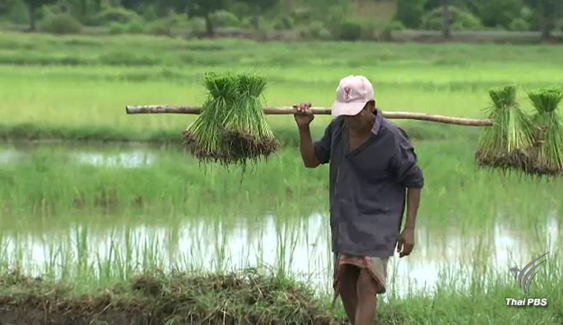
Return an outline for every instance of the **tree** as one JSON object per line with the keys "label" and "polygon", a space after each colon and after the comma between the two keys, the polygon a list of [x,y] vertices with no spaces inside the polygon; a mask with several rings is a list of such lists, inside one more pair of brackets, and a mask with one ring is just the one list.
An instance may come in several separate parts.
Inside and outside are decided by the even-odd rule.
{"label": "tree", "polygon": [[270,9],[279,4],[279,0],[241,0],[238,2],[243,2],[249,6],[253,12],[253,25],[257,31],[260,28],[259,24],[260,16],[266,11]]}
{"label": "tree", "polygon": [[32,32],[36,30],[36,11],[44,5],[52,4],[56,2],[56,0],[23,0],[28,7],[30,23],[29,28]]}
{"label": "tree", "polygon": [[395,14],[394,20],[400,21],[404,26],[411,29],[415,29],[419,28],[422,24],[422,17],[425,11],[424,7],[427,1],[428,0],[397,0],[397,10]]}
{"label": "tree", "polygon": [[472,13],[480,18],[484,26],[489,27],[495,27],[500,26],[507,28],[514,19],[520,17],[520,12],[523,5],[523,0],[497,0],[493,1],[489,0],[473,0],[471,1],[466,1],[466,5]]}
{"label": "tree", "polygon": [[451,25],[450,8],[450,4],[451,0],[442,0],[443,10],[443,28],[442,33],[443,31],[443,36],[446,40],[450,38],[451,30]]}
{"label": "tree", "polygon": [[557,20],[562,15],[563,11],[563,1],[559,0],[525,0],[525,2],[529,7],[533,9],[538,21],[541,33],[542,39],[545,40],[549,39],[554,28]]}
{"label": "tree", "polygon": [[211,15],[215,12],[224,8],[225,6],[225,0],[192,0],[188,3],[187,7],[188,17],[202,17],[205,21],[206,29],[206,33],[208,37],[214,37],[214,27],[211,19]]}

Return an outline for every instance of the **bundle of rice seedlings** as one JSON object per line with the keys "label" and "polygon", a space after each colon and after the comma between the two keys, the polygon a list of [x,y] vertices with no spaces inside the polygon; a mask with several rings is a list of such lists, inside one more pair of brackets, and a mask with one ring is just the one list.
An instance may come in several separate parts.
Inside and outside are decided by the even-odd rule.
{"label": "bundle of rice seedlings", "polygon": [[256,161],[260,157],[267,157],[278,149],[279,145],[268,125],[263,110],[263,99],[262,94],[266,87],[266,82],[265,78],[256,74],[249,73],[237,75],[237,83],[238,97],[236,105],[229,110],[224,120],[224,136],[232,160],[244,163],[248,160]]}
{"label": "bundle of rice seedlings", "polygon": [[479,148],[476,154],[476,160],[482,166],[486,166],[506,169],[513,168],[525,170],[530,163],[532,163],[532,158],[527,150],[534,144],[536,129],[535,125],[530,117],[520,109],[519,105],[516,100],[517,87],[513,85],[489,90],[489,95],[491,99],[491,104],[485,110],[489,119],[493,120],[493,125],[485,129],[481,136],[479,143]]}
{"label": "bundle of rice seedlings", "polygon": [[206,100],[202,106],[201,112],[192,124],[183,132],[183,136],[193,155],[201,161],[208,162],[213,162],[228,163],[228,157],[225,153],[225,146],[223,136],[223,122],[228,111],[236,105],[238,99],[236,78],[231,74],[218,75],[214,73],[206,73],[204,80],[204,85],[208,92]]}
{"label": "bundle of rice seedlings", "polygon": [[552,87],[529,92],[528,96],[533,105],[536,110],[533,120],[539,127],[536,138],[536,161],[535,172],[543,174],[555,174],[563,172],[563,122],[557,111],[558,106],[563,98],[563,89]]}
{"label": "bundle of rice seedlings", "polygon": [[201,161],[210,161],[219,162],[224,165],[237,164],[245,165],[248,160],[255,161],[262,157],[266,157],[277,150],[279,145],[267,123],[262,105],[262,94],[266,86],[266,79],[255,74],[239,74],[227,73],[220,75],[208,73],[205,79],[205,86],[208,91],[208,98],[202,107],[202,111],[198,117],[183,133],[185,139],[194,155]]}

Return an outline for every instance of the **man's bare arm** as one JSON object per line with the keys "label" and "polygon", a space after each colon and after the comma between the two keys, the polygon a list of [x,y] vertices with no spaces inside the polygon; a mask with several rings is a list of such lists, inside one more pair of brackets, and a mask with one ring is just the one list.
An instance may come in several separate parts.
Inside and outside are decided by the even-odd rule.
{"label": "man's bare arm", "polygon": [[316,155],[314,146],[311,134],[309,125],[299,127],[300,143],[300,150],[302,158],[304,163],[307,168],[315,168],[319,166],[320,162]]}
{"label": "man's bare arm", "polygon": [[414,229],[415,227],[417,215],[421,197],[422,188],[414,188],[412,187],[407,189],[407,217],[405,225],[405,229]]}

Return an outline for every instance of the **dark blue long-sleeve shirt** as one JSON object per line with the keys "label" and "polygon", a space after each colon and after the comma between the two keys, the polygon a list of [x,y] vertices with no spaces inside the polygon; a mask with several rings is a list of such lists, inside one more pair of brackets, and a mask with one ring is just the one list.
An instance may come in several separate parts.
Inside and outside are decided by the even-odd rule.
{"label": "dark blue long-sleeve shirt", "polygon": [[314,143],[316,156],[322,164],[330,163],[330,221],[332,236],[332,252],[356,256],[370,256],[385,257],[393,255],[396,245],[405,208],[406,188],[422,188],[424,184],[423,174],[417,163],[417,157],[406,133],[400,128],[383,117],[381,111],[377,110],[371,136],[356,150],[349,152],[349,139],[343,117],[336,117],[326,129],[323,137]]}

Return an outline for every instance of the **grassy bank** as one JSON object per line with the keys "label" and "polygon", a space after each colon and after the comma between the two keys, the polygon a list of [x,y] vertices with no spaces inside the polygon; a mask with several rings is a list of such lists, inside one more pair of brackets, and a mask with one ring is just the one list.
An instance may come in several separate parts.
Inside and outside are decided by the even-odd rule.
{"label": "grassy bank", "polygon": [[[115,324],[333,324],[346,324],[341,307],[334,311],[329,310],[330,296],[316,294],[312,288],[279,275],[270,275],[250,270],[241,272],[216,275],[173,274],[166,275],[156,272],[132,276],[129,280],[116,282],[110,286],[80,291],[80,283],[53,282],[48,280],[28,278],[17,273],[5,274],[0,280],[3,284],[0,299],[5,307],[0,312],[0,318],[11,324],[27,324],[40,321],[44,324],[61,324],[72,320],[73,324],[90,324],[94,323]],[[405,300],[390,299],[387,303],[380,301],[380,324],[480,324],[519,323],[560,324],[563,319],[560,289],[561,279],[555,264],[551,264],[549,269],[554,273],[540,272],[532,287],[534,297],[548,298],[548,306],[542,307],[526,306],[506,306],[505,297],[526,298],[511,278],[496,279],[485,286],[486,277],[474,277],[466,280],[472,289],[465,294],[455,293],[455,285],[444,282],[453,280],[445,277],[436,297],[414,296]]]}

